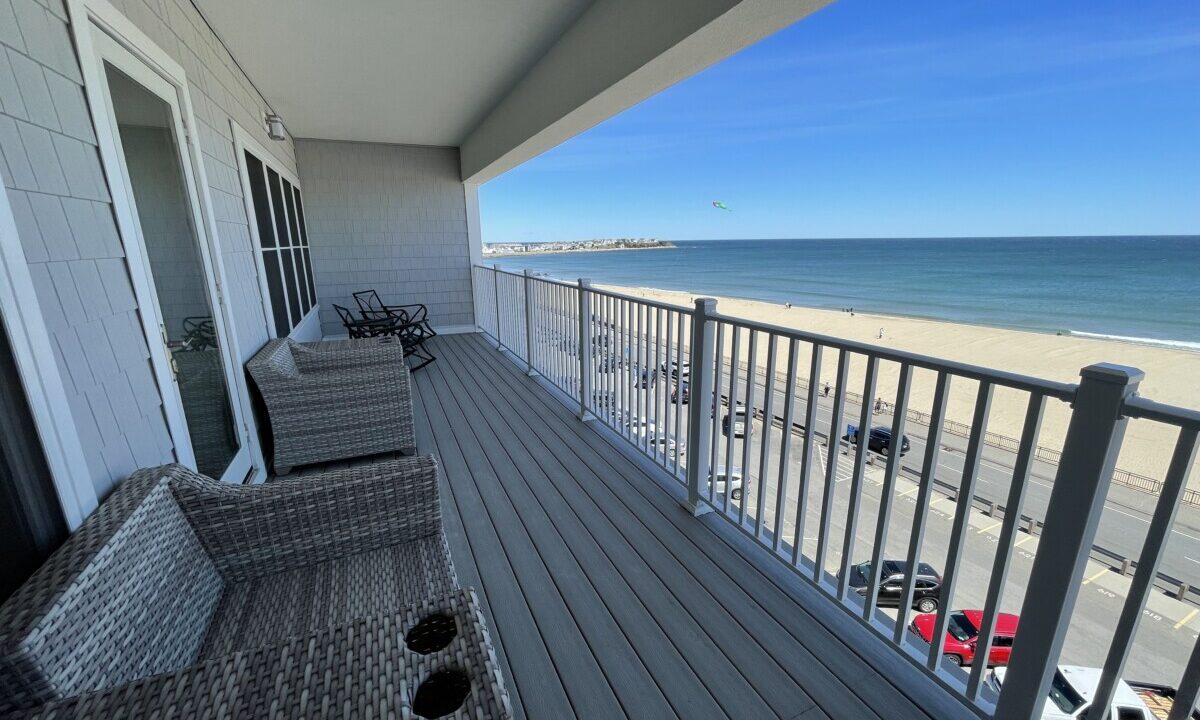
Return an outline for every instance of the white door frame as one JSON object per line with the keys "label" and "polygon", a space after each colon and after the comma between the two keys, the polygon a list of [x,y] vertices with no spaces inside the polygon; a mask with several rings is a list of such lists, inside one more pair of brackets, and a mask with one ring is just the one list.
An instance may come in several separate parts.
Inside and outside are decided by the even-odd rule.
{"label": "white door frame", "polygon": [[106,0],[68,0],[68,8],[105,173],[126,255],[155,374],[178,462],[194,469],[196,465],[182,405],[165,344],[155,341],[160,334],[161,319],[147,256],[141,242],[141,230],[121,148],[103,64],[107,60],[134,79],[164,95],[178,114],[176,131],[183,157],[181,164],[200,255],[225,368],[227,390],[241,447],[222,480],[240,483],[250,474],[255,482],[266,473],[257,436],[250,432],[247,418],[253,417],[232,315],[224,290],[227,286],[219,240],[206,173],[196,135],[196,124],[184,69]]}
{"label": "white door frame", "polygon": [[[237,166],[256,264],[267,332],[269,337],[278,337],[278,330],[275,326],[270,290],[267,282],[261,240],[256,220],[257,212],[254,206],[247,166],[245,162],[245,152],[249,151],[264,163],[264,172],[268,165],[284,179],[291,183],[296,192],[303,196],[300,179],[282,164],[278,158],[235,121],[231,117],[230,125],[235,147],[235,161]],[[305,330],[315,312],[319,314],[319,303],[315,297],[313,306],[288,334],[302,341],[319,339],[319,321],[317,337],[307,337]],[[273,208],[273,200],[268,189],[268,204]],[[297,281],[306,281],[297,270]],[[274,225],[274,216],[267,220]],[[286,203],[282,211],[287,215]],[[314,293],[316,288],[314,275]],[[309,251],[311,258],[311,245]]]}
{"label": "white door frame", "polygon": [[11,208],[2,173],[0,173],[0,319],[5,329],[68,530],[75,530],[98,505],[98,500],[68,400],[49,334],[47,330]]}

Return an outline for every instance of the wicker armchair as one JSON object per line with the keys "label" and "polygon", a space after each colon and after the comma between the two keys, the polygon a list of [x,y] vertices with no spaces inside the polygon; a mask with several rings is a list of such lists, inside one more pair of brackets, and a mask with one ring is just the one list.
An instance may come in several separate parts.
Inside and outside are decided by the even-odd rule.
{"label": "wicker armchair", "polygon": [[[0,609],[0,715],[26,710],[38,717],[322,717],[336,707],[338,715],[408,717],[425,681],[436,671],[458,671],[471,680],[463,705],[453,717],[509,717],[508,704],[487,631],[472,592],[459,590],[441,527],[436,462],[424,456],[396,459],[256,486],[227,486],[176,465],[140,471],[131,476]],[[409,631],[432,613],[451,618],[456,632],[443,647],[420,647]]]}
{"label": "wicker armchair", "polygon": [[273,465],[277,474],[287,474],[295,466],[388,452],[415,453],[416,449],[409,370],[404,363],[402,345],[391,337],[299,344],[289,339],[271,340],[246,365],[263,399],[269,417],[273,441]]}

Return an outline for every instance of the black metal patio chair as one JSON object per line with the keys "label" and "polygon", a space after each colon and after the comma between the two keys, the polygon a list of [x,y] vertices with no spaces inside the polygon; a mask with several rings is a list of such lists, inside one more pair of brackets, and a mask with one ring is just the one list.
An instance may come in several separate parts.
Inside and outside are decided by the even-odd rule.
{"label": "black metal patio chair", "polygon": [[422,342],[437,335],[428,321],[428,308],[423,304],[389,305],[383,303],[378,293],[373,289],[352,293],[364,319],[376,320],[387,317],[397,319],[402,324],[409,328],[409,332]]}
{"label": "black metal patio chair", "polygon": [[406,360],[412,360],[414,364],[410,365],[410,371],[417,371],[437,359],[435,355],[422,346],[426,338],[420,332],[412,327],[412,323],[404,323],[399,316],[387,315],[375,318],[357,317],[347,307],[332,304],[351,338],[369,338],[393,335],[398,338],[403,348]]}

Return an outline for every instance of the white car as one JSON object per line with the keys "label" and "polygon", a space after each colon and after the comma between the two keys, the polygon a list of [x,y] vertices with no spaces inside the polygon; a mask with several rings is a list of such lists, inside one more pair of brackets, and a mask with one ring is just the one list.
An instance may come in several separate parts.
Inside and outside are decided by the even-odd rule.
{"label": "white car", "polygon": [[690,376],[690,361],[684,361],[678,364],[676,361],[664,362],[661,367],[663,373],[673,379],[680,380],[688,380]]}
{"label": "white car", "polygon": [[[729,495],[730,499],[736,501],[741,499],[743,495],[743,478],[741,468],[733,468],[729,474]],[[724,470],[718,470],[713,479],[713,492],[715,497],[724,497],[727,477]]]}
{"label": "white car", "polygon": [[[1101,675],[1101,669],[1076,666],[1059,666],[1053,677],[1050,693],[1041,716],[1042,720],[1069,720],[1085,717]],[[1109,716],[1110,720],[1156,720],[1154,715],[1130,685],[1124,681],[1119,680],[1115,691]],[[996,667],[991,674],[992,683],[998,691],[1002,685],[1006,672],[1006,667]]]}

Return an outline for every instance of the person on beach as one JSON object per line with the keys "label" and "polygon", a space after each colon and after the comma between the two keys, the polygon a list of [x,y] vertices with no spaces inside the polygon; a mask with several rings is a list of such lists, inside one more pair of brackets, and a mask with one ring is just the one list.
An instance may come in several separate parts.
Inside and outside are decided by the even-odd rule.
{"label": "person on beach", "polygon": [[823,395],[824,397],[828,397],[830,390],[830,385],[828,382],[824,383],[823,391]]}

